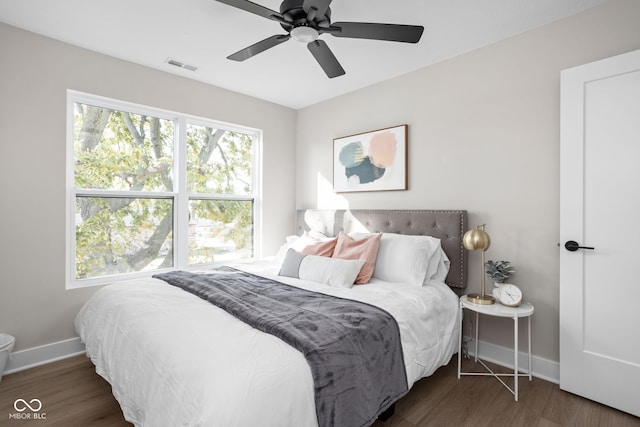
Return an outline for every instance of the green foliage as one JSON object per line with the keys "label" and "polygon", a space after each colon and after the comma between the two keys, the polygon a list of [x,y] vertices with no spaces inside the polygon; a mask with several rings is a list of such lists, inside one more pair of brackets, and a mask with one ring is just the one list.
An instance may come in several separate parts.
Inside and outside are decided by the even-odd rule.
{"label": "green foliage", "polygon": [[199,227],[199,233],[190,233],[190,248],[189,263],[198,263],[211,262],[222,250],[206,243],[216,239],[220,245],[225,248],[224,242],[233,242],[236,250],[252,249],[253,203],[249,200],[218,199],[214,200],[204,198],[211,194],[223,194],[244,195],[251,194],[252,173],[252,139],[249,135],[193,125],[187,125],[187,188],[191,195],[190,209],[191,221],[212,224]]}
{"label": "green foliage", "polygon": [[214,194],[228,194],[245,195],[251,193],[252,151],[252,139],[249,135],[221,130],[216,130],[202,126],[188,125],[187,130],[187,185],[189,193]]}
{"label": "green foliage", "polygon": [[[75,159],[75,186],[80,189],[97,189],[121,191],[172,191],[171,170],[172,166],[174,125],[171,121],[123,112],[109,110],[109,117],[103,128],[92,127],[88,130],[84,125],[82,116],[76,118]],[[84,106],[84,114],[101,107]],[[94,139],[98,142],[86,144],[86,138]],[[161,133],[151,132],[153,127],[159,127]]]}
{"label": "green foliage", "polygon": [[[173,121],[121,111],[75,103],[74,134],[75,187],[79,190],[114,191],[118,194],[78,194],[76,200],[76,277],[82,278],[124,273],[173,265],[173,199],[148,196],[151,192],[174,192],[175,172],[173,166],[175,125]],[[235,249],[252,251],[252,200],[216,200],[217,195],[251,195],[252,138],[248,135],[200,126],[187,125],[187,182],[192,201],[190,215],[194,230],[205,221],[209,226],[206,235],[189,235],[195,255],[188,258],[202,262],[212,262],[218,249],[207,246],[213,239]],[[123,196],[130,191],[133,197]]]}
{"label": "green foliage", "polygon": [[493,278],[494,282],[499,283],[504,283],[511,275],[515,273],[515,268],[511,265],[509,261],[496,261],[490,260],[485,262],[485,270],[486,274]]}

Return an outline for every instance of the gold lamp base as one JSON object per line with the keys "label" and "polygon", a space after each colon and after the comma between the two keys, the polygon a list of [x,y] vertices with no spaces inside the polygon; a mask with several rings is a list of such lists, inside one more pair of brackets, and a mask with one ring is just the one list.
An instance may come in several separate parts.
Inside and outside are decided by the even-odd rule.
{"label": "gold lamp base", "polygon": [[495,303],[495,300],[493,296],[480,294],[469,294],[467,297],[468,301],[475,304],[484,305],[490,305]]}

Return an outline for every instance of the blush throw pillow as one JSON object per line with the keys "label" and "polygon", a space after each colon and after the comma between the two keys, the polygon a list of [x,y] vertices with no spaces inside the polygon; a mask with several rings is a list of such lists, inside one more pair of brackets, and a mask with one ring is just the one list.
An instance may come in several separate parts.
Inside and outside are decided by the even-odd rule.
{"label": "blush throw pillow", "polygon": [[300,251],[304,254],[320,256],[329,257],[333,255],[335,247],[337,243],[337,237],[332,239],[324,241],[317,242],[309,244]]}
{"label": "blush throw pillow", "polygon": [[342,232],[338,236],[336,245],[332,257],[336,258],[354,260],[364,260],[365,262],[355,282],[357,284],[365,284],[369,282],[373,274],[380,244],[382,233],[374,234],[357,240]]}
{"label": "blush throw pillow", "polygon": [[315,244],[319,242],[324,242],[336,239],[328,237],[316,232],[311,232],[305,231],[301,236],[295,235],[286,236],[286,243],[280,247],[275,257],[275,261],[278,263],[282,263],[287,253],[288,249],[292,248],[301,253],[307,246]]}

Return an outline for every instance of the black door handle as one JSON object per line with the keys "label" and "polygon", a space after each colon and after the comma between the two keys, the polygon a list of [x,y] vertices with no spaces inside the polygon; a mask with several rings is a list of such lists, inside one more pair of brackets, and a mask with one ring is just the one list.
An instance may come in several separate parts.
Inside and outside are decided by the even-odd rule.
{"label": "black door handle", "polygon": [[565,247],[568,251],[572,251],[573,252],[578,250],[579,249],[585,249],[594,250],[594,247],[582,246],[579,245],[576,241],[570,240],[565,243]]}

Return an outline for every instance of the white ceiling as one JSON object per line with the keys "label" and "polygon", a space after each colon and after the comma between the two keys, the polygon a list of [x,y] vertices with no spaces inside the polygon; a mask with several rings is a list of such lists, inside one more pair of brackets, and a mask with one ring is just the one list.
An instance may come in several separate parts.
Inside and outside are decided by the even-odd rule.
{"label": "white ceiling", "polygon": [[[278,23],[212,0],[0,0],[0,21],[46,36],[108,55],[238,92],[297,109],[391,78],[574,14],[600,4],[606,0],[336,0],[331,4],[332,21],[382,22],[425,26],[425,31],[419,44],[339,38],[326,34],[321,36],[327,43],[346,71],[346,75],[329,80],[303,43],[290,40],[243,62],[226,60],[228,55],[274,34],[286,34]],[[166,64],[167,57],[199,68],[194,72]],[[258,4],[279,11],[280,0],[254,0]]]}

